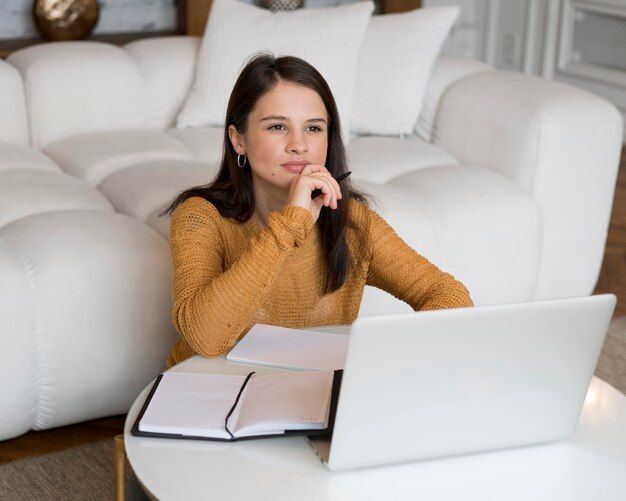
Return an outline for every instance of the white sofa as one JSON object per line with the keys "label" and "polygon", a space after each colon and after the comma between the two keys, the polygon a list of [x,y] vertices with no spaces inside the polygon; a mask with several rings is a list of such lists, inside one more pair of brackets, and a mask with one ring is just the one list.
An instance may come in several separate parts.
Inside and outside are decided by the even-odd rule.
{"label": "white sofa", "polygon": [[[175,118],[192,82],[198,39],[189,36],[136,41],[122,48],[95,42],[50,43],[19,50],[0,64],[0,440],[34,429],[43,429],[125,412],[138,392],[161,370],[175,335],[170,319],[170,268],[167,219],[157,215],[180,189],[210,181],[221,153],[221,128],[174,129]],[[418,126],[419,137],[352,137],[347,148],[356,184],[375,197],[376,207],[411,245],[466,284],[477,305],[591,294],[603,256],[622,137],[621,117],[610,103],[575,88],[529,76],[495,71],[482,63],[441,56],[434,71]],[[361,314],[404,309],[387,296],[368,290]]]}

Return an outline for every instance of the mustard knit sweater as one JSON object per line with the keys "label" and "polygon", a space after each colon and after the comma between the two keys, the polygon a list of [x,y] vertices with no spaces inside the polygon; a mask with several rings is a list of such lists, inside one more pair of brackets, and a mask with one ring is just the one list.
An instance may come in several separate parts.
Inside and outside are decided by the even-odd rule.
{"label": "mustard knit sweater", "polygon": [[409,304],[414,310],[424,310],[471,306],[472,302],[466,288],[449,274],[442,272],[406,244],[383,219],[362,202],[350,201],[346,239],[352,255],[352,265],[344,285],[334,293],[324,294],[324,262],[318,228],[307,209],[291,206],[271,214],[266,228],[262,228],[252,219],[242,223],[233,219],[222,217],[213,205],[201,198],[194,197],[187,200],[176,209],[171,222],[170,241],[173,263],[173,321],[182,338],[174,346],[167,363],[169,367],[195,354],[214,356],[227,352],[256,322],[294,328],[350,324],[356,319],[365,285],[373,285],[390,293]]}

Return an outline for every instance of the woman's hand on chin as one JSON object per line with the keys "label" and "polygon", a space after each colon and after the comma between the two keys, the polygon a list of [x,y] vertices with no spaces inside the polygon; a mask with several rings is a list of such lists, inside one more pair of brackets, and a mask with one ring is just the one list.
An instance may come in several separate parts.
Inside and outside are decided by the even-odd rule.
{"label": "woman's hand on chin", "polygon": [[[342,198],[341,190],[338,184],[327,169],[322,165],[309,164],[302,170],[298,176],[294,176],[290,184],[290,189],[288,201],[288,205],[298,206],[306,209],[310,211],[313,217],[314,223],[318,219],[322,207],[325,206],[335,210],[338,205],[338,200]],[[313,199],[311,199],[311,194],[315,189],[320,189],[322,193]]]}

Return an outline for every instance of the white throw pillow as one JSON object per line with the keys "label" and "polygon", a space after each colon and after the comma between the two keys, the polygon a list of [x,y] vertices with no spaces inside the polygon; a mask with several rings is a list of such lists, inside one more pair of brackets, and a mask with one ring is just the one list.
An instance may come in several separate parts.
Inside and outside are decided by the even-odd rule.
{"label": "white throw pillow", "polygon": [[373,16],[367,30],[359,58],[352,107],[350,131],[355,134],[398,135],[411,134],[420,113],[430,74],[444,42],[459,12],[459,8],[454,6],[415,9],[405,13]]}
{"label": "white throw pillow", "polygon": [[359,51],[374,6],[372,1],[368,1],[330,8],[304,9],[277,13],[235,0],[214,0],[198,57],[196,79],[177,121],[177,127],[191,127],[224,125],[227,103],[234,84],[247,59],[253,54],[270,51],[275,55],[292,55],[303,58],[317,68],[328,82],[337,104],[342,122],[344,141],[348,141],[349,119]]}

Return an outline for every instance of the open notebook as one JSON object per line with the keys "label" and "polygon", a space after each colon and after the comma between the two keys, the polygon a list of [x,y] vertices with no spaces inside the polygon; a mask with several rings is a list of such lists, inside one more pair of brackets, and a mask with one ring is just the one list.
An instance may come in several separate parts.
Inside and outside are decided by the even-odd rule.
{"label": "open notebook", "polygon": [[[326,434],[330,425],[329,419],[334,413],[331,407],[336,404],[340,377],[332,371],[302,371],[259,375],[251,372],[248,376],[169,372],[158,377],[131,431],[132,435],[231,441],[240,439],[281,435],[306,434]],[[331,398],[335,388],[335,398]]]}

